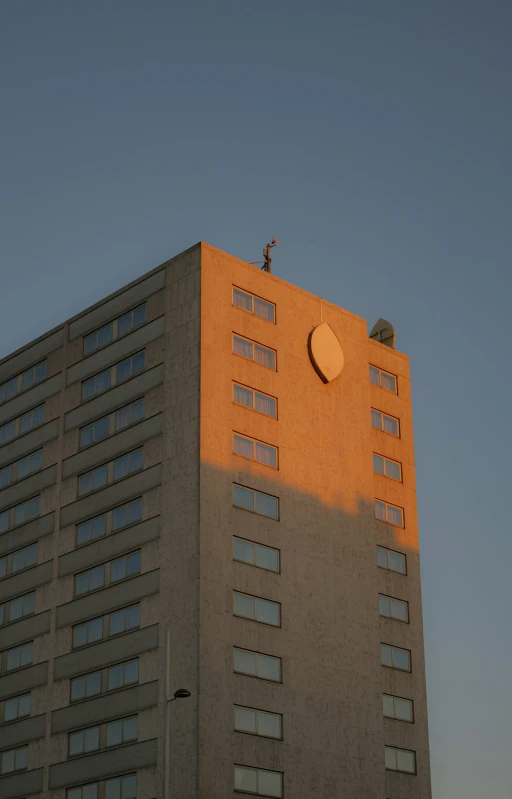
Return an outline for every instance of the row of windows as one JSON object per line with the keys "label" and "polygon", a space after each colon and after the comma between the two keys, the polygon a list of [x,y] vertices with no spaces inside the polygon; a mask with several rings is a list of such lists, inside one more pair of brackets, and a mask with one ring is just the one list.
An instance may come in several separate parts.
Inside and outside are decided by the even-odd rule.
{"label": "row of windows", "polygon": [[145,351],[140,352],[131,356],[86,380],[82,384],[82,399],[86,400],[103,393],[114,386],[124,382],[145,369]]}
{"label": "row of windows", "polygon": [[141,550],[122,556],[108,563],[96,566],[88,570],[75,575],[75,584],[74,586],[75,596],[83,595],[94,591],[107,585],[110,585],[140,573],[141,569]]}
{"label": "row of windows", "polygon": [[142,519],[142,499],[139,498],[86,521],[78,525],[76,529],[76,542],[77,546],[85,544],[112,533],[137,522]]}
{"label": "row of windows", "polygon": [[38,546],[37,543],[18,550],[7,556],[0,558],[0,579],[11,575],[33,566],[37,564],[38,552]]}
{"label": "row of windows", "polygon": [[12,483],[20,480],[41,469],[43,464],[43,453],[41,449],[26,456],[19,460],[0,469],[0,489],[4,488]]}
{"label": "row of windows", "polygon": [[22,392],[27,390],[37,383],[45,379],[47,374],[47,362],[43,361],[20,374],[12,378],[0,385],[0,404],[7,401]]}
{"label": "row of windows", "polygon": [[138,683],[139,679],[139,662],[138,659],[136,659],[115,665],[103,670],[99,670],[70,680],[70,701],[73,702],[79,701],[108,692],[118,690],[127,686]]}
{"label": "row of windows", "polygon": [[15,598],[0,606],[0,625],[16,621],[35,613],[36,592],[32,592],[23,596]]}
{"label": "row of windows", "polygon": [[7,722],[29,716],[31,711],[31,697],[30,693],[22,695],[5,700],[3,704],[2,722]]}
{"label": "row of windows", "polygon": [[40,497],[35,497],[18,505],[0,513],[0,534],[12,528],[23,524],[40,515]]}
{"label": "row of windows", "polygon": [[68,734],[68,756],[73,757],[108,748],[137,740],[138,734],[138,719],[136,715],[126,718],[95,726]]}
{"label": "row of windows", "polygon": [[88,355],[106,346],[115,340],[124,336],[146,322],[146,302],[103,326],[84,337],[84,355]]}
{"label": "row of windows", "polygon": [[140,471],[143,467],[143,450],[141,448],[121,456],[107,464],[104,464],[80,476],[78,482],[78,494],[82,496],[119,480],[135,472]]}
{"label": "row of windows", "polygon": [[19,771],[26,770],[28,766],[28,746],[23,746],[18,748],[6,751],[0,754],[0,774],[3,775]]}
{"label": "row of windows", "polygon": [[137,795],[136,777],[135,773],[111,779],[108,779],[103,782],[90,783],[84,786],[71,788],[67,790],[66,799],[136,799]]}
{"label": "row of windows", "polygon": [[43,404],[22,415],[0,426],[0,446],[28,432],[34,428],[44,423],[45,419],[45,409]]}
{"label": "row of windows", "polygon": [[122,633],[139,627],[140,621],[140,608],[138,604],[133,606],[115,611],[103,617],[96,618],[75,626],[72,629],[72,647],[75,649]]}
{"label": "row of windows", "polygon": [[2,653],[0,659],[0,673],[12,671],[21,668],[25,666],[32,665],[33,661],[33,641],[13,648]]}
{"label": "row of windows", "polygon": [[106,438],[111,434],[119,431],[141,420],[144,416],[144,399],[139,399],[107,416],[103,417],[84,427],[80,431],[80,447],[83,448]]}

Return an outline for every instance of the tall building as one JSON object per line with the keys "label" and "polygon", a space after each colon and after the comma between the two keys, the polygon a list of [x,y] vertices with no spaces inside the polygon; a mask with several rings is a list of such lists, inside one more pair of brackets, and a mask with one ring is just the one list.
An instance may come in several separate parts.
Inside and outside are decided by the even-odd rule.
{"label": "tall building", "polygon": [[[430,782],[409,366],[407,356],[369,337],[365,320],[201,242],[0,361],[0,799],[224,799],[246,795],[292,799],[429,799]],[[168,703],[177,689],[188,689],[191,697]]]}

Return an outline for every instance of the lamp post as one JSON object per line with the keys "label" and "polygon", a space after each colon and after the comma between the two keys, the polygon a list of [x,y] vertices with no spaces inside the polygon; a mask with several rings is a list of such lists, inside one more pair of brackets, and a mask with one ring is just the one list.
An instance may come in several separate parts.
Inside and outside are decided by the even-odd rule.
{"label": "lamp post", "polygon": [[191,692],[183,688],[177,689],[171,697],[169,694],[169,675],[168,670],[170,638],[167,630],[164,664],[164,685],[165,689],[164,702],[164,719],[163,742],[162,787],[162,799],[168,799],[169,793],[168,755],[169,739],[168,731],[169,725],[169,703],[179,699],[184,699],[191,696]]}

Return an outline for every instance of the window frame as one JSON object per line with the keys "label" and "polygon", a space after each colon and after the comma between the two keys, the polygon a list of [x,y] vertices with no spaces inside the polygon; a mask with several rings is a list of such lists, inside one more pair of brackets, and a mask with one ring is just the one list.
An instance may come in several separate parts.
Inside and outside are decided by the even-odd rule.
{"label": "window frame", "polygon": [[[276,325],[277,323],[277,313],[276,304],[245,289],[239,287],[232,284],[232,306],[236,308],[244,311],[258,318]],[[273,319],[268,319],[254,312],[254,299],[259,300],[273,308]],[[251,297],[251,311],[236,303],[234,300],[235,291],[238,291],[250,297]]]}
{"label": "window frame", "polygon": [[[47,379],[48,375],[48,361],[46,357],[21,372],[5,380],[0,383],[0,390],[5,390],[5,386],[14,381],[15,383],[15,393],[6,398],[0,397],[0,406],[15,398],[17,396],[28,391],[35,386]],[[32,370],[34,374],[34,381],[29,385],[23,388],[23,378]],[[36,380],[36,370],[44,364],[44,375]]]}
{"label": "window frame", "polygon": [[[134,449],[122,454],[107,462],[100,464],[95,467],[77,475],[77,498],[89,496],[114,484],[118,483],[134,474],[141,473],[144,469],[144,443]],[[141,452],[141,466],[127,472],[119,477],[115,477],[115,472],[116,464],[123,459],[128,458],[130,463],[132,457]],[[106,470],[106,480],[102,485],[87,491],[82,491],[80,487],[80,481],[86,476],[91,475],[94,483],[94,474],[102,472],[100,470]]]}
{"label": "window frame", "polygon": [[[400,529],[405,529],[405,510],[402,506],[397,506],[382,499],[376,497],[374,498],[375,504],[375,520],[391,525]],[[388,514],[388,509],[390,508],[395,509],[401,512],[402,524],[397,524],[393,521],[389,521]],[[377,516],[377,503],[381,503],[385,506],[386,518],[387,519],[383,519]]]}
{"label": "window frame", "polygon": [[[268,546],[248,539],[242,538],[241,536],[233,535],[233,561],[239,563],[240,563],[275,574],[281,574],[281,550],[277,548]],[[256,563],[256,555],[257,547],[277,553],[278,565],[277,570],[267,568]],[[246,560],[242,560],[235,557],[235,541],[240,541],[246,544],[251,544],[254,548],[255,561],[252,563]]]}
{"label": "window frame", "polygon": [[[3,613],[0,619],[0,628],[13,624],[36,614],[36,589],[34,588],[33,590],[21,595],[11,598],[0,604],[0,608],[3,608]],[[12,619],[12,604],[19,601],[21,601],[22,614]],[[24,601],[29,598],[33,598],[33,608],[27,612],[24,612]]]}
{"label": "window frame", "polygon": [[[274,349],[254,340],[248,338],[238,333],[232,332],[232,353],[236,356],[260,366],[269,370],[277,373],[278,369],[277,350]],[[254,356],[256,346],[274,353],[274,366],[270,367],[257,361]],[[238,338],[251,344],[252,348],[252,357],[250,358],[235,351],[235,338]]]}
{"label": "window frame", "polygon": [[[13,435],[9,438],[4,439],[0,437],[0,447],[26,435],[33,430],[43,425],[46,421],[45,404],[43,400],[43,404],[39,404],[25,412],[7,421],[3,422],[0,426],[0,432],[11,425],[13,430]],[[32,419],[34,412],[42,410],[42,420],[33,424],[26,430],[22,431],[21,428],[22,420],[27,416],[31,415]]]}
{"label": "window frame", "polygon": [[[380,642],[380,647],[381,653],[380,658],[381,666],[385,668],[393,669],[399,671],[403,673],[412,673],[412,651],[405,648],[384,642]],[[408,658],[409,669],[404,669],[394,664],[394,660],[393,653],[396,650],[407,653]],[[391,648],[391,659],[392,665],[388,665],[382,662],[382,647],[385,646]]]}
{"label": "window frame", "polygon": [[[7,674],[16,672],[31,667],[34,663],[34,640],[31,640],[7,649],[2,652],[0,658],[0,662],[3,666],[0,670],[0,674]],[[11,668],[8,668],[9,654],[19,651],[19,656],[20,664]],[[26,663],[22,663],[22,654],[24,649],[30,648],[30,661]]]}
{"label": "window frame", "polygon": [[[3,489],[15,484],[43,470],[43,448],[42,446],[37,449],[10,463],[3,465],[0,469],[0,474],[10,468],[10,480],[4,484],[0,484],[0,488]],[[29,461],[29,471],[25,474],[19,475],[20,465],[25,461]],[[34,456],[38,456],[39,460],[39,465],[35,468],[31,468],[31,460]]]}
{"label": "window frame", "polygon": [[[395,374],[375,365],[371,363],[369,365],[369,379],[371,384],[397,396],[399,395],[398,386],[398,375]],[[395,386],[394,390],[388,388],[382,385],[382,376],[383,374],[388,376],[394,378]],[[379,374],[379,382],[377,383],[371,379],[372,369],[376,370]]]}
{"label": "window frame", "polygon": [[[107,322],[85,334],[82,337],[82,348],[83,358],[86,358],[110,345],[116,341],[128,335],[148,323],[147,316],[147,299],[142,302],[138,304]],[[141,308],[144,308],[144,320],[136,325],[132,325],[130,329],[123,333],[119,334],[119,321],[129,314],[132,314],[132,320],[134,312]],[[99,333],[105,328],[110,328],[110,340],[103,344],[91,350],[86,352],[86,340],[92,336]]]}
{"label": "window frame", "polygon": [[[403,484],[403,470],[402,463],[379,453],[373,452],[372,456],[373,472],[378,475],[387,479]],[[397,478],[393,477],[386,473],[386,463],[390,463],[398,466],[399,472],[399,477]],[[375,458],[379,458],[382,460],[383,468],[382,472],[377,471],[375,468]]]}
{"label": "window frame", "polygon": [[[233,482],[233,507],[248,512],[279,522],[280,520],[280,497],[257,490],[239,483]],[[256,495],[260,495],[264,497],[269,497],[276,501],[277,516],[270,516],[261,513],[256,510]],[[245,491],[251,492],[253,494],[254,502],[253,501],[254,508],[251,509],[235,504],[235,488],[239,488]]]}
{"label": "window frame", "polygon": [[[266,799],[283,799],[284,795],[284,773],[285,772],[273,769],[253,767],[241,764],[234,764],[234,778],[233,780],[234,790],[236,794],[240,793],[242,794],[263,797]],[[259,773],[261,772],[280,775],[281,788],[279,796],[261,793],[259,789]],[[252,791],[246,791],[236,787],[236,773],[237,769],[242,769],[247,771],[256,772],[257,776],[257,788],[256,792]]]}
{"label": "window frame", "polygon": [[[282,627],[282,608],[281,603],[262,597],[233,589],[233,615],[234,617],[252,621],[279,629]],[[263,621],[257,618],[258,614],[258,601],[264,602],[269,604],[276,605],[278,609],[279,620],[278,624],[272,624],[271,622]],[[235,612],[235,597],[236,595],[250,598],[250,599],[254,600],[254,609],[255,615],[252,617],[242,615]]]}
{"label": "window frame", "polygon": [[[395,417],[390,414],[373,407],[370,408],[371,414],[371,428],[376,431],[384,433],[391,436],[396,439],[401,439],[401,423],[399,418]],[[397,423],[397,435],[389,431],[384,429],[384,417],[386,417],[393,421]],[[376,427],[373,423],[373,413],[378,413],[381,418],[381,427]]]}
{"label": "window frame", "polygon": [[[127,382],[136,376],[144,373],[147,369],[147,349],[145,347],[128,356],[90,376],[81,381],[81,391],[80,395],[81,399],[81,405],[85,404],[93,399],[106,393],[114,388]],[[128,361],[132,361],[135,357],[142,355],[144,362],[142,368],[134,373],[131,365],[131,372],[129,376],[121,380],[117,380],[117,373],[118,367]],[[85,397],[85,385],[107,373],[109,376],[109,386],[101,391],[97,391],[89,396]]]}
{"label": "window frame", "polygon": [[[408,576],[407,558],[407,554],[389,548],[379,544],[377,544],[377,567],[391,572],[397,574],[404,576]],[[401,556],[404,560],[404,571],[400,571],[393,569],[389,566],[389,554],[393,554]],[[379,549],[385,551],[387,555],[387,566],[383,566],[379,563],[378,558]]]}
{"label": "window frame", "polygon": [[[69,705],[75,705],[94,697],[106,696],[140,684],[140,654],[117,663],[111,664],[70,678],[69,683]],[[111,670],[121,668],[123,675],[122,685],[118,687],[109,688],[109,677]],[[127,682],[125,679],[125,667],[135,663],[137,664],[137,680]],[[87,693],[87,680],[92,677],[95,677],[99,674],[99,692]],[[84,680],[84,695],[77,698],[73,698],[73,683]]]}
{"label": "window frame", "polygon": [[[409,603],[408,601],[379,592],[378,596],[379,600],[379,614],[381,618],[385,618],[393,621],[397,621],[403,624],[410,624],[410,614]],[[406,620],[392,614],[392,602],[399,602],[405,606],[406,614]],[[389,601],[390,615],[386,615],[382,613],[380,609],[380,600],[381,598]]]}
{"label": "window frame", "polygon": [[[89,619],[71,626],[71,632],[72,638],[71,647],[71,651],[75,651],[82,650],[97,643],[117,637],[141,628],[140,617],[140,601],[129,604],[129,605]],[[86,643],[76,646],[74,643],[74,630],[100,620],[102,623],[102,632],[101,637],[93,641],[86,641]],[[118,632],[111,633],[111,617],[122,612],[125,614],[136,607],[138,615],[138,623],[126,629],[125,620],[123,623],[124,629]]]}
{"label": "window frame", "polygon": [[[265,392],[246,385],[235,380],[232,381],[233,393],[232,401],[237,407],[241,407],[259,414],[266,417],[266,418],[278,420],[278,398]],[[263,397],[273,400],[275,404],[275,414],[273,415],[267,414],[261,411],[256,408],[256,395],[260,395]],[[250,407],[242,403],[237,402],[235,398],[235,391],[236,387],[252,392],[253,398],[253,405]]]}
{"label": "window frame", "polygon": [[[0,754],[0,775],[1,777],[22,772],[28,770],[28,752],[29,748],[28,744],[23,744],[4,750]],[[11,770],[4,770],[4,764],[3,757],[12,753],[14,756],[14,768]],[[16,768],[16,763],[17,757],[19,752],[24,752],[25,756],[25,765],[20,768]]]}
{"label": "window frame", "polygon": [[[383,692],[382,696],[390,698],[393,700],[394,715],[392,716],[387,715],[384,710],[384,702],[383,705],[383,717],[386,718],[406,723],[411,724],[415,723],[414,702],[413,700],[405,697],[402,697],[387,693],[388,692]],[[396,715],[395,706],[395,700],[406,702],[410,704],[411,712],[411,719],[405,719]]]}
{"label": "window frame", "polygon": [[[75,525],[75,549],[87,546],[95,541],[105,538],[142,522],[144,518],[143,498],[140,496],[108,510],[102,513],[80,522]],[[137,504],[140,503],[140,518],[136,518],[126,524],[114,528],[114,513]],[[90,536],[87,540],[78,542],[78,529],[91,524],[98,519],[104,519],[104,524],[105,532],[94,537]],[[128,510],[125,514],[128,515]]]}
{"label": "window frame", "polygon": [[[249,706],[240,705],[236,703],[233,706],[233,728],[234,732],[238,732],[260,738],[265,738],[269,740],[277,740],[281,741],[284,739],[283,730],[283,714]],[[279,736],[265,735],[258,731],[258,717],[260,713],[279,718],[280,733]],[[255,712],[256,732],[236,727],[236,713],[237,709],[240,710]]]}
{"label": "window frame", "polygon": [[397,767],[393,769],[385,765],[386,771],[391,771],[399,773],[408,774],[413,776],[417,775],[417,758],[415,750],[410,750],[395,746],[389,746],[385,743],[385,764],[386,762],[386,756],[387,750],[393,751],[395,756],[395,764],[398,764],[398,753],[401,752],[413,755],[414,765],[414,771],[400,769]]}
{"label": "window frame", "polygon": [[[2,702],[3,706],[3,713],[2,724],[8,724],[18,721],[20,719],[30,718],[31,712],[31,692],[30,690],[15,696],[5,698]],[[16,702],[16,715],[9,719],[6,719],[8,703],[10,702]],[[21,714],[19,712],[19,701],[28,698],[28,711]]]}
{"label": "window frame", "polygon": [[[275,470],[279,470],[279,448],[266,442],[241,433],[237,431],[232,431],[233,437],[233,454],[237,456]],[[257,446],[259,444],[275,452],[275,466],[264,462],[256,458]],[[235,442],[237,437],[253,443],[253,456],[244,455],[236,451]]]}
{"label": "window frame", "polygon": [[[232,651],[233,673],[239,675],[261,680],[275,684],[283,684],[283,667],[282,658],[278,656],[272,655],[254,650],[250,650],[240,646],[233,645]],[[246,672],[236,670],[236,662],[235,653],[238,651],[247,653],[256,656],[256,671],[258,671],[258,657],[260,656],[278,661],[279,665],[279,680],[271,679],[267,677],[261,676],[257,673],[253,674]]]}

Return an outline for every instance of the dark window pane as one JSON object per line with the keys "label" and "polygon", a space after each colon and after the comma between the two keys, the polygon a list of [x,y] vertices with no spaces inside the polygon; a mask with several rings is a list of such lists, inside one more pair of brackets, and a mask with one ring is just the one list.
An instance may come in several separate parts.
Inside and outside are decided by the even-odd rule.
{"label": "dark window pane", "polygon": [[123,667],[119,665],[110,668],[108,672],[108,690],[114,690],[122,687],[123,683]]}
{"label": "dark window pane", "polygon": [[143,453],[142,449],[133,452],[130,456],[130,472],[136,471],[142,468],[143,464]]}
{"label": "dark window pane", "polygon": [[130,629],[139,626],[139,606],[134,607],[130,608],[126,611],[126,629]]}
{"label": "dark window pane", "polygon": [[127,359],[117,365],[117,381],[118,383],[122,382],[126,380],[130,377],[131,371],[131,360]]}
{"label": "dark window pane", "polygon": [[145,352],[141,352],[133,356],[132,361],[132,371],[134,374],[139,372],[143,370],[145,366]]}
{"label": "dark window pane", "polygon": [[133,320],[133,316],[132,312],[130,312],[119,318],[118,323],[118,335],[119,337],[129,332],[132,328]]}
{"label": "dark window pane", "polygon": [[98,339],[97,347],[102,347],[108,344],[112,341],[112,325],[108,324],[100,329],[97,333],[97,341]]}
{"label": "dark window pane", "polygon": [[278,519],[278,500],[274,497],[256,492],[256,505],[255,509],[257,513],[274,519]]}
{"label": "dark window pane", "polygon": [[254,510],[254,491],[247,489],[237,485],[233,485],[234,499],[234,505],[241,508],[252,511]]}
{"label": "dark window pane", "polygon": [[140,306],[134,310],[133,315],[133,326],[136,327],[144,323],[146,319],[146,304]]}
{"label": "dark window pane", "polygon": [[138,682],[139,676],[139,664],[138,659],[125,664],[124,667],[124,684],[132,684]]}

